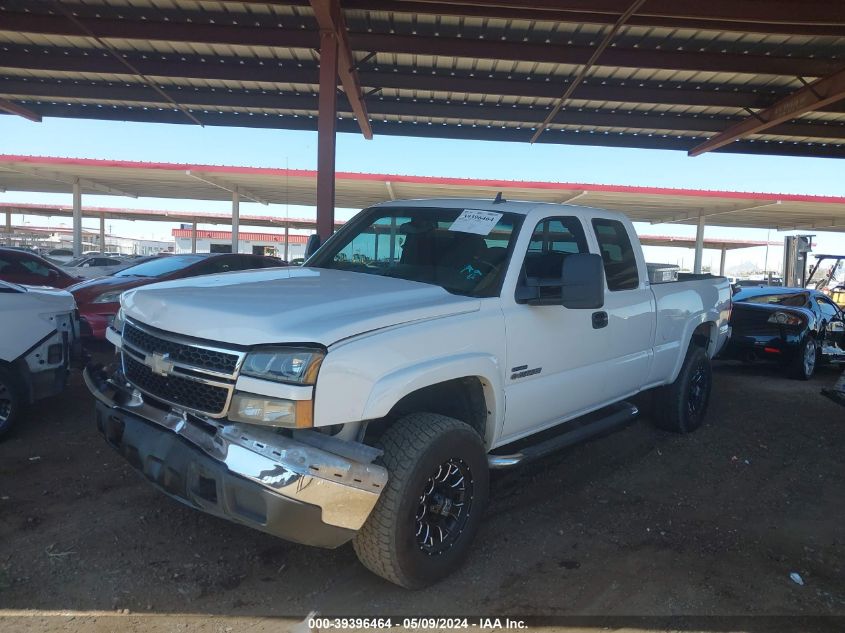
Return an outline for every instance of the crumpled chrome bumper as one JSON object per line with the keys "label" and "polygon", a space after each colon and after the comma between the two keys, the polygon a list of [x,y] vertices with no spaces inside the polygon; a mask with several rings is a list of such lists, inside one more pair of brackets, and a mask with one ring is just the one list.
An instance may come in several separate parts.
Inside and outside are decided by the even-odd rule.
{"label": "crumpled chrome bumper", "polygon": [[387,469],[370,462],[379,455],[378,451],[361,444],[346,442],[310,431],[294,439],[265,429],[217,420],[206,420],[156,407],[144,401],[139,392],[100,371],[90,367],[84,371],[85,382],[97,400],[98,425],[108,442],[153,484],[164,492],[188,505],[293,541],[326,547],[335,547],[349,540],[368,517],[387,481]]}

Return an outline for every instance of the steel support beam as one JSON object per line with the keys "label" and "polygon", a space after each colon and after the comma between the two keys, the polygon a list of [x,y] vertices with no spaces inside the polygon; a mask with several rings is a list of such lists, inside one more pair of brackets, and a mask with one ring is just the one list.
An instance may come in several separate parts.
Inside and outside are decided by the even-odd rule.
{"label": "steel support beam", "polygon": [[99,216],[99,237],[100,253],[102,254],[106,252],[106,243],[105,238],[106,234],[105,227],[105,214],[101,213]]}
{"label": "steel support beam", "polygon": [[698,221],[696,235],[695,251],[693,271],[696,275],[701,273],[704,247],[704,238],[706,219],[705,215],[700,215]]}
{"label": "steel support beam", "polygon": [[195,218],[192,223],[191,234],[191,253],[194,254],[197,252],[197,221]]}
{"label": "steel support beam", "polygon": [[719,275],[724,277],[725,273],[726,261],[726,257],[727,249],[723,247],[721,250],[720,259],[720,264]]}
{"label": "steel support beam", "polygon": [[320,80],[318,126],[317,221],[317,231],[323,241],[329,238],[334,230],[336,134],[337,130],[337,82],[338,42],[334,34],[323,30],[320,41]]}
{"label": "steel support beam", "polygon": [[19,104],[4,98],[0,98],[0,111],[20,116],[33,122],[41,122],[42,120],[41,116],[29,109]]}
{"label": "steel support beam", "polygon": [[[275,26],[259,13],[241,13],[243,3],[308,6],[308,1],[250,0],[223,0],[240,6],[224,12],[177,10],[162,7],[157,9],[154,20],[142,9],[125,6],[115,7],[74,5],[74,14],[98,36],[125,39],[186,41],[199,43],[240,44],[250,41],[253,45],[276,46],[279,37],[270,26]],[[694,0],[683,2],[664,0],[658,3],[651,0],[644,10],[630,20],[631,25],[669,28],[702,29],[748,33],[775,33],[789,35],[841,35],[845,25],[835,2],[802,0],[797,10],[794,2],[768,2],[759,8],[740,3],[723,2],[712,10],[705,10]],[[626,6],[625,0],[594,3],[575,2],[529,3],[443,2],[436,0],[344,0],[343,5],[346,9],[512,20],[531,20],[588,24],[612,24]],[[58,35],[66,34],[68,27],[49,14],[55,5],[28,0],[10,3],[3,19],[10,22],[8,31],[40,32]],[[192,22],[190,31],[185,31],[183,23],[186,19]],[[301,24],[311,21],[303,14]],[[300,33],[302,40],[311,33]]]}
{"label": "steel support beam", "polygon": [[627,21],[643,4],[646,0],[634,0],[626,10],[621,14],[613,25],[607,32],[589,59],[582,67],[566,88],[563,94],[543,121],[537,128],[531,139],[531,143],[535,142],[557,116],[561,109],[565,106],[579,86],[588,75],[603,53]]}
{"label": "steel support beam", "polygon": [[564,199],[560,201],[560,204],[567,204],[575,201],[587,195],[589,192],[585,191],[581,191]]}
{"label": "steel support beam", "polygon": [[5,239],[7,246],[12,246],[12,215],[11,210],[7,209],[5,216],[5,227],[6,239]]}
{"label": "steel support beam", "polygon": [[[323,34],[330,34],[336,39],[337,65],[337,73],[348,101],[359,125],[362,133],[366,139],[372,139],[373,134],[361,86],[355,66],[355,61],[349,41],[347,26],[338,0],[309,0],[321,32],[321,51],[323,44]],[[321,81],[321,90],[323,85]]]}
{"label": "steel support beam", "polygon": [[[689,105],[744,109],[767,107],[779,98],[790,94],[781,89],[743,87],[726,91],[707,83],[644,81],[597,81],[592,83],[587,79],[579,86],[578,99],[607,102]],[[483,77],[457,72],[453,75],[445,71],[425,75],[403,72],[389,73],[360,70],[359,75],[362,86],[422,91],[465,92],[483,95],[491,94],[556,99],[566,85],[565,77],[560,78],[562,83],[539,81],[524,73],[491,73]],[[147,86],[139,83],[85,82],[48,82],[5,79],[0,82],[0,94],[31,97],[33,101],[48,101],[75,99],[105,103],[130,101],[152,104],[163,104],[161,97]],[[294,95],[275,90],[218,90],[173,86],[172,91],[185,103],[200,108],[234,107],[266,109],[303,109],[316,110],[316,95]],[[266,66],[249,68],[250,76],[256,80],[276,84],[318,84],[318,67],[304,66],[284,69],[284,82],[280,82],[277,70]],[[222,79],[239,73],[232,58],[218,58],[227,63],[209,68],[207,64],[199,66],[188,60],[184,64],[184,78],[200,75],[207,79]],[[845,103],[820,107],[821,111],[845,112]],[[388,102],[372,101],[368,108],[381,107]],[[340,108],[350,111],[343,97],[340,101]],[[173,68],[170,78],[178,76],[177,69]],[[721,131],[724,126],[710,131]]]}
{"label": "steel support beam", "polygon": [[[595,47],[526,42],[372,33],[349,33],[352,50],[402,54],[433,55],[451,58],[490,59],[578,65],[586,63],[595,51]],[[814,77],[825,76],[838,71],[843,62],[833,59],[691,51],[650,50],[642,48],[611,47],[602,54],[602,64],[624,68],[781,75]],[[260,60],[252,62],[234,57],[213,57],[213,63],[202,63],[200,55],[183,61],[165,60],[139,53],[122,52],[122,56],[139,72],[146,76],[184,78],[250,79],[277,82],[289,71],[297,71],[297,63]],[[11,45],[0,53],[0,66],[27,69],[34,67],[56,71],[79,72],[135,76],[124,64],[108,57],[82,55],[72,48],[42,48],[38,55],[32,55],[27,47]],[[318,37],[313,37],[313,48],[319,44]]]}
{"label": "steel support beam", "polygon": [[81,187],[78,180],[72,184],[72,205],[73,211],[72,230],[73,242],[72,246],[74,258],[80,257],[83,251],[82,236],[82,221],[81,198]]}
{"label": "steel support beam", "polygon": [[389,181],[385,181],[385,183],[388,194],[389,199],[392,201],[396,200],[396,196],[391,182]]}
{"label": "steel support beam", "polygon": [[845,67],[837,72],[808,84],[764,110],[755,113],[743,121],[737,123],[688,151],[689,156],[698,156],[754,134],[760,134],[766,130],[838,101],[845,99]]}
{"label": "steel support beam", "polygon": [[283,258],[285,262],[289,262],[289,226],[285,224],[284,235],[285,236],[284,243],[284,256]]}
{"label": "steel support beam", "polygon": [[240,197],[248,199],[266,206],[270,203],[267,200],[248,191],[237,185],[232,184],[228,182],[205,173],[186,169],[185,174],[190,177],[228,192],[233,193],[237,190]]}
{"label": "steel support beam", "polygon": [[240,212],[239,214],[240,196],[239,191],[236,185],[232,193],[232,209],[231,242],[231,253],[239,253],[239,234]]}
{"label": "steel support beam", "polygon": [[[711,13],[689,3],[658,3],[650,2],[646,9],[627,21],[634,26],[644,26],[701,30],[706,29],[724,31],[802,35],[840,35],[843,31],[842,19],[829,3],[814,2],[807,15],[781,4],[781,13],[773,13],[767,4],[765,11],[751,12],[743,4],[740,10]],[[533,2],[528,7],[524,4],[425,0],[344,0],[346,9],[413,13],[419,15],[448,15],[462,17],[491,18],[510,20],[532,20],[558,22],[575,22],[583,24],[613,24],[617,16],[624,8],[624,0],[612,3],[557,2],[540,4]],[[737,15],[754,16],[739,20]]]}

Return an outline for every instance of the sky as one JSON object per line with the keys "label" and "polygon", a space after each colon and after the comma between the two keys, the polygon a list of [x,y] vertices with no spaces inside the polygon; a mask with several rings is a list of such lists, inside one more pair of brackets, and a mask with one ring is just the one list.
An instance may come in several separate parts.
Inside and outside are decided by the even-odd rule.
{"label": "sky", "polygon": [[[549,181],[845,196],[845,161],[834,159],[718,154],[689,158],[685,152],[558,145],[377,136],[368,142],[359,134],[337,134],[337,170],[343,171],[432,176]],[[308,169],[317,169],[316,132],[79,120],[49,118],[38,124],[11,115],[0,117],[0,153],[47,156]],[[231,203],[149,198],[134,199],[93,195],[83,197],[83,205],[116,207],[229,212]],[[762,270],[768,257],[768,269],[780,269],[782,247],[757,248],[728,252],[727,271],[750,262]],[[162,223],[113,221],[108,224],[109,232],[129,237],[169,240],[172,226]],[[784,232],[707,226],[706,236],[783,242]],[[264,206],[242,202],[240,213],[314,218],[314,208],[277,205]],[[38,194],[12,191],[0,194],[0,203],[71,204],[70,194]],[[647,248],[647,260],[692,266],[692,249]],[[845,234],[817,232],[815,252],[845,253]],[[640,233],[694,236],[694,226],[637,224]],[[703,263],[718,269],[719,252],[707,250]],[[337,210],[338,219],[348,219],[358,210]],[[84,226],[98,229],[98,220],[86,218]],[[26,218],[34,225],[44,225],[45,218]],[[57,226],[69,220],[53,218],[49,225]],[[21,216],[14,216],[13,223],[21,223]]]}

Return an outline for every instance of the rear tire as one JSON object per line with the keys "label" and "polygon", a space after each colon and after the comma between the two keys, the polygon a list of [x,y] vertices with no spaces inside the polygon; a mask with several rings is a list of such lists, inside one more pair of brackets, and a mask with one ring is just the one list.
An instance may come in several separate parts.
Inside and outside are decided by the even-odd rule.
{"label": "rear tire", "polygon": [[658,389],[655,396],[655,423],[659,428],[678,433],[689,433],[700,427],[706,414],[712,387],[712,372],[709,358],[703,349],[693,345],[689,349],[677,379],[671,384]]}
{"label": "rear tire", "polygon": [[810,380],[814,375],[818,362],[818,347],[815,340],[812,336],[807,335],[800,346],[795,357],[791,362],[789,368],[790,373],[795,379],[806,381]]}
{"label": "rear tire", "polygon": [[24,404],[22,391],[15,376],[6,367],[0,367],[0,441],[9,434],[19,417]]}
{"label": "rear tire", "polygon": [[466,423],[440,415],[427,413],[415,413],[403,417],[385,432],[378,443],[385,452],[382,459],[389,472],[388,482],[372,513],[353,540],[353,547],[360,561],[374,573],[402,587],[413,589],[425,587],[454,572],[465,560],[477,531],[487,502],[489,478],[486,452],[480,436]]}

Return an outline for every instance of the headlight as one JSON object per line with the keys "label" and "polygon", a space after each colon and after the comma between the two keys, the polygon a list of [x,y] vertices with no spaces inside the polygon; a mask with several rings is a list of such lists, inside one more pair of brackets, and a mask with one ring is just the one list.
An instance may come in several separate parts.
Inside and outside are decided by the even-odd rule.
{"label": "headlight", "polygon": [[125,318],[123,308],[121,307],[116,314],[113,319],[111,323],[111,327],[117,332],[122,334],[123,326],[124,328]]}
{"label": "headlight", "polygon": [[101,294],[95,298],[92,302],[94,304],[98,304],[113,303],[118,301],[120,296],[123,291],[121,289],[116,291],[109,291]]}
{"label": "headlight", "polygon": [[310,385],[314,384],[321,364],[325,355],[322,350],[313,349],[279,348],[258,349],[246,355],[240,374],[271,381]]}
{"label": "headlight", "polygon": [[768,318],[768,323],[783,325],[798,326],[803,324],[803,321],[800,317],[793,314],[782,312],[775,312]]}
{"label": "headlight", "polygon": [[293,428],[307,428],[312,426],[313,412],[313,405],[312,400],[296,401],[272,398],[266,396],[237,392],[233,395],[228,417],[232,421],[276,427]]}

